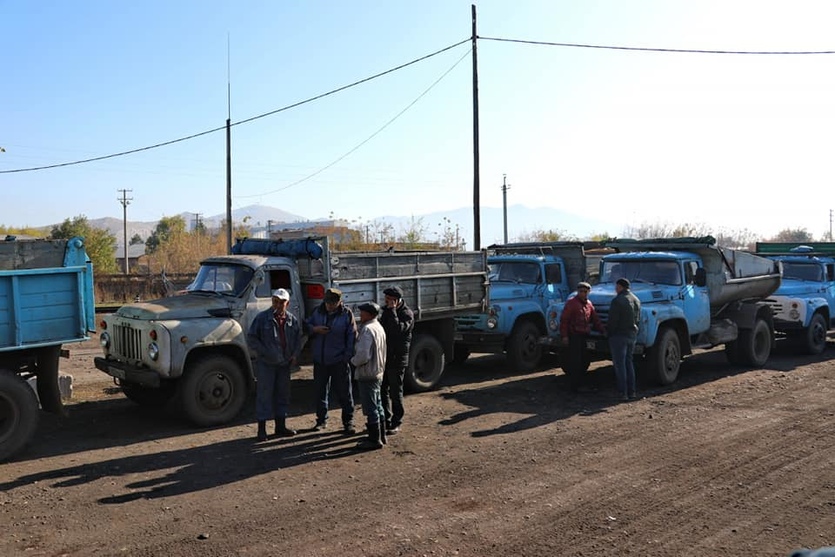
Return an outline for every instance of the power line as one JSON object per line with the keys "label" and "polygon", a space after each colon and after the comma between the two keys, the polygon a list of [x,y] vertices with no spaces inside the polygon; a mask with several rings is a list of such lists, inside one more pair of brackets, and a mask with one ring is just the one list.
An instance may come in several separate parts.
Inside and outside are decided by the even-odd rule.
{"label": "power line", "polygon": [[818,51],[743,51],[721,50],[686,49],[661,48],[643,47],[633,47],[606,45],[599,45],[572,43],[565,43],[516,39],[496,37],[485,37],[479,36],[478,39],[493,41],[548,46],[615,50],[678,53],[719,54],[754,55],[810,55],[835,54],[834,50]]}
{"label": "power line", "polygon": [[244,199],[269,195],[283,191],[302,183],[314,177],[335,165],[356,151],[384,130],[413,106],[430,91],[469,55],[470,51],[469,50],[416,98],[397,114],[389,120],[381,127],[365,139],[348,151],[330,163],[307,176],[280,188],[272,191],[249,195],[239,195],[236,197]]}
{"label": "power line", "polygon": [[[249,118],[230,124],[235,126],[247,123],[288,110],[323,98],[395,72],[440,54],[468,42],[469,38],[429,54],[384,71],[304,100]],[[162,147],[193,139],[226,129],[226,125],[176,139],[148,146],[96,157],[68,162],[42,166],[7,170],[0,170],[0,174],[18,173],[51,169],[76,165],[104,160],[129,155]]]}

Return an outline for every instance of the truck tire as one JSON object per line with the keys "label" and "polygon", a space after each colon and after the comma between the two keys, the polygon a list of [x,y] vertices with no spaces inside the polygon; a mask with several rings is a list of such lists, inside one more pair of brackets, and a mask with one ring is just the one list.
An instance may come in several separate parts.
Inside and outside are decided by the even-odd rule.
{"label": "truck tire", "polygon": [[507,357],[512,370],[518,372],[528,372],[534,370],[540,363],[542,356],[542,345],[538,344],[541,334],[537,326],[533,323],[529,321],[524,321],[516,325],[508,341],[507,350]]}
{"label": "truck tire", "polygon": [[725,355],[729,363],[733,365],[741,365],[741,356],[739,350],[739,341],[732,341],[727,343],[726,342],[724,349]]}
{"label": "truck tire", "polygon": [[681,361],[681,350],[679,337],[673,329],[663,327],[660,331],[655,344],[648,352],[646,361],[648,372],[651,378],[661,385],[668,385],[673,383],[677,378],[679,372]]}
{"label": "truck tire", "polygon": [[202,427],[224,424],[234,419],[242,409],[247,397],[247,384],[240,366],[232,359],[226,356],[215,355],[201,357],[187,370],[179,384],[179,399],[182,413],[192,424]]}
{"label": "truck tire", "polygon": [[767,321],[759,318],[755,321],[753,329],[744,329],[740,330],[737,347],[740,364],[755,367],[762,367],[767,361],[770,355],[773,338],[771,330]]}
{"label": "truck tire", "polygon": [[417,334],[413,339],[410,347],[409,364],[404,379],[404,387],[410,392],[423,392],[428,391],[436,387],[443,374],[445,363],[445,355],[441,343],[434,336],[427,334]]}
{"label": "truck tire", "polygon": [[818,312],[813,315],[808,328],[806,329],[804,337],[804,352],[808,354],[815,355],[821,354],[825,350],[826,346],[827,334],[828,328],[826,320],[822,313]]}
{"label": "truck tire", "polygon": [[459,365],[463,365],[467,360],[471,354],[471,352],[468,346],[464,344],[454,344],[452,363]]}
{"label": "truck tire", "polygon": [[164,383],[158,388],[152,388],[130,383],[122,383],[121,386],[123,393],[129,400],[143,407],[156,408],[164,407],[174,396],[176,392],[174,385],[170,383]]}
{"label": "truck tire", "polygon": [[36,431],[39,418],[39,404],[34,391],[20,376],[7,370],[0,370],[0,461],[4,461],[21,449],[28,443]]}

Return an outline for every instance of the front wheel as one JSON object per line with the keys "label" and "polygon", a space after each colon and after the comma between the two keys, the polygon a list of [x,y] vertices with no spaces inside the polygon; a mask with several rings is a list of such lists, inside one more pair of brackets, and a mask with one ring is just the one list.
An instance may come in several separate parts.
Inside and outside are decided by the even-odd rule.
{"label": "front wheel", "polygon": [[424,392],[433,389],[439,382],[443,374],[445,363],[445,357],[443,346],[434,336],[426,334],[415,335],[410,347],[409,364],[404,379],[404,387],[411,392]]}
{"label": "front wheel", "polygon": [[826,321],[822,313],[818,312],[813,315],[809,326],[806,330],[804,338],[804,350],[807,354],[816,355],[820,354],[825,350],[826,346],[827,335],[828,327]]}
{"label": "front wheel", "polygon": [[241,410],[246,400],[247,392],[247,384],[240,366],[232,359],[226,356],[204,356],[191,365],[179,384],[179,398],[184,416],[196,426],[210,426],[224,424],[234,419]]}
{"label": "front wheel", "polygon": [[768,322],[763,319],[757,319],[752,329],[744,329],[740,331],[738,340],[737,340],[740,359],[740,364],[756,367],[762,367],[767,361],[770,355],[773,339],[772,332]]}
{"label": "front wheel", "polygon": [[655,344],[648,352],[647,357],[648,370],[653,379],[658,383],[662,385],[668,385],[673,383],[677,378],[681,362],[681,350],[679,337],[673,329],[666,328],[660,331]]}
{"label": "front wheel", "polygon": [[0,370],[0,461],[6,460],[26,445],[35,433],[39,419],[39,404],[34,391],[20,376],[7,370]]}
{"label": "front wheel", "polygon": [[533,323],[529,321],[524,321],[516,326],[508,341],[507,351],[507,355],[511,368],[517,372],[528,372],[533,370],[539,365],[542,355],[542,345],[539,344],[540,332],[537,326]]}

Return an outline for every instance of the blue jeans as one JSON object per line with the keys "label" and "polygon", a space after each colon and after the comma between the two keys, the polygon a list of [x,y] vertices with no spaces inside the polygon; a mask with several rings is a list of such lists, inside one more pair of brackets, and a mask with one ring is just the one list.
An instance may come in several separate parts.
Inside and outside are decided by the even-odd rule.
{"label": "blue jeans", "polygon": [[351,371],[348,363],[340,363],[327,365],[314,363],[314,388],[316,400],[316,418],[318,423],[326,422],[328,415],[330,387],[333,387],[333,392],[342,410],[342,419],[343,425],[353,424],[354,403],[351,382]]}
{"label": "blue jeans", "polygon": [[358,380],[357,384],[363,412],[366,417],[368,425],[376,425],[384,422],[385,418],[381,398],[381,380]]}
{"label": "blue jeans", "polygon": [[633,355],[636,342],[636,338],[631,336],[623,335],[615,335],[609,337],[609,342],[616,379],[618,391],[624,395],[634,395],[636,392],[636,382]]}
{"label": "blue jeans", "polygon": [[289,412],[290,394],[290,367],[267,364],[256,360],[256,420],[261,421],[286,418]]}

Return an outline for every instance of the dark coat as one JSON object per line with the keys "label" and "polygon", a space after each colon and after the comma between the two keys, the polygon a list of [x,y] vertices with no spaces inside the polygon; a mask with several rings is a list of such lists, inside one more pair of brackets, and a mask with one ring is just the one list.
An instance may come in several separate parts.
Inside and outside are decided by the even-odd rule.
{"label": "dark coat", "polygon": [[259,313],[250,325],[247,336],[247,341],[251,354],[257,361],[268,364],[284,366],[289,365],[292,358],[297,358],[301,350],[302,330],[301,323],[292,313],[286,312],[287,316],[284,327],[286,343],[286,351],[282,350],[273,308],[270,308]]}
{"label": "dark coat", "polygon": [[383,308],[379,319],[386,334],[387,352],[387,363],[404,365],[408,363],[408,356],[414,328],[414,315],[411,309],[401,300],[395,308]]}
{"label": "dark coat", "polygon": [[341,303],[333,313],[328,313],[326,306],[322,304],[312,312],[306,323],[309,329],[315,326],[328,326],[331,330],[326,334],[317,334],[309,330],[310,337],[312,341],[312,354],[314,363],[329,365],[349,362],[354,353],[355,342],[357,337],[357,327],[353,313]]}

